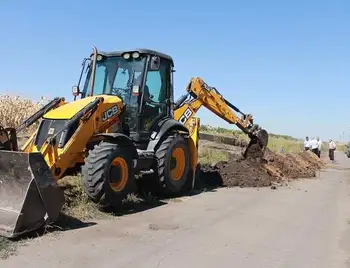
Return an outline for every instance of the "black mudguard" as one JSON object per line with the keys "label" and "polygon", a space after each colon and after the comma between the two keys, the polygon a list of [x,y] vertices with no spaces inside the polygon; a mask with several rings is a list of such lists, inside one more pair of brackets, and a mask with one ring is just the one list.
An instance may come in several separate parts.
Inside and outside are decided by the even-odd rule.
{"label": "black mudguard", "polygon": [[147,151],[154,151],[157,146],[164,136],[171,131],[183,131],[188,134],[189,130],[182,124],[174,119],[170,118],[166,118],[158,122],[156,126],[154,128],[152,134],[151,134],[149,143],[147,149]]}
{"label": "black mudguard", "polygon": [[94,135],[94,137],[101,138],[109,142],[118,144],[125,145],[131,149],[129,150],[133,150],[133,158],[137,160],[138,156],[137,150],[134,144],[132,139],[124,134],[120,133],[102,133]]}

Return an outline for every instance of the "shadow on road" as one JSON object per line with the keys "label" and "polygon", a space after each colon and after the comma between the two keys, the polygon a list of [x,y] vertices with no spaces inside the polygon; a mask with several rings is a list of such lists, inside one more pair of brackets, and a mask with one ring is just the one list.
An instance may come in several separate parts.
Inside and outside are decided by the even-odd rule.
{"label": "shadow on road", "polygon": [[77,229],[84,228],[95,225],[97,223],[93,222],[85,222],[73,217],[66,215],[63,213],[61,213],[58,220],[53,224],[52,225],[48,225],[31,232],[25,234],[15,238],[7,239],[13,242],[20,242],[25,240],[37,238],[42,236],[46,234],[52,233],[58,231],[62,231],[73,230]]}
{"label": "shadow on road", "polygon": [[144,194],[140,194],[139,196],[134,198],[133,200],[129,200],[128,202],[116,207],[103,209],[103,211],[110,214],[114,216],[120,216],[133,214],[152,209],[162,206],[167,204],[167,203],[155,197],[151,196],[147,196]]}
{"label": "shadow on road", "polygon": [[[195,184],[193,189],[191,189],[192,182],[193,181],[189,180],[189,184],[185,188],[185,190],[177,194],[167,194],[165,197],[161,194],[153,193],[155,192],[151,190],[156,188],[152,182],[152,179],[146,176],[142,179],[139,182],[140,189],[143,189],[143,192],[139,195],[148,200],[152,200],[152,202],[156,200],[161,203],[166,204],[167,200],[177,198],[189,196],[194,196],[200,194],[204,192],[215,192],[217,188],[223,187],[223,180],[221,174],[217,170],[211,169],[202,168],[200,164],[198,164],[196,173]],[[152,191],[152,195],[148,194]]]}

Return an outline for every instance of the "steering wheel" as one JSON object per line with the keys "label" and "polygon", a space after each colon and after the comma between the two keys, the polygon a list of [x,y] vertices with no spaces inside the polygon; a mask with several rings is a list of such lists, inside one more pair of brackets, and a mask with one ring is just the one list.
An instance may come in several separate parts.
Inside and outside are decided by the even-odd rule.
{"label": "steering wheel", "polygon": [[145,103],[154,107],[160,108],[161,107],[165,105],[163,103],[159,103],[153,100],[153,96],[151,94],[148,98],[144,98],[144,101]]}

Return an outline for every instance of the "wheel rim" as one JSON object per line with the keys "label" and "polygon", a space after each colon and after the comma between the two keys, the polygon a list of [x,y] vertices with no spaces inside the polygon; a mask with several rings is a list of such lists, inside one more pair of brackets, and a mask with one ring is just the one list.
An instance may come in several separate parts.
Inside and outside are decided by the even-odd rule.
{"label": "wheel rim", "polygon": [[176,148],[176,149],[172,151],[171,160],[171,176],[173,180],[177,180],[181,179],[185,169],[185,153],[183,149],[181,148]]}
{"label": "wheel rim", "polygon": [[[110,180],[110,185],[113,191],[118,192],[122,191],[125,187],[128,180],[128,166],[126,162],[123,158],[119,157],[117,157],[112,161],[112,165],[111,168],[116,168],[119,170],[116,172],[112,172],[114,173],[111,179]],[[116,176],[120,178],[115,179],[114,177],[114,175],[117,174],[120,176]]]}

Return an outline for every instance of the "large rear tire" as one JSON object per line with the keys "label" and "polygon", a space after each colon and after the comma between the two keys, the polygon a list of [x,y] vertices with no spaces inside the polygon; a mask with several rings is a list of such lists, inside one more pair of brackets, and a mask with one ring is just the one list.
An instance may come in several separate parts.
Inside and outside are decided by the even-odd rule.
{"label": "large rear tire", "polygon": [[183,136],[179,135],[169,135],[162,141],[160,145],[156,151],[156,159],[157,163],[156,172],[157,192],[163,195],[170,195],[179,194],[186,186],[189,178],[190,162],[190,153],[188,143]]}
{"label": "large rear tire", "polygon": [[127,195],[137,191],[136,179],[135,179],[133,171],[133,161],[130,148],[104,141],[98,145],[95,145],[94,149],[90,151],[88,156],[85,160],[85,164],[82,168],[83,178],[83,182],[87,195],[93,202],[97,203],[103,207],[114,207],[120,205],[123,199],[127,198]]}

